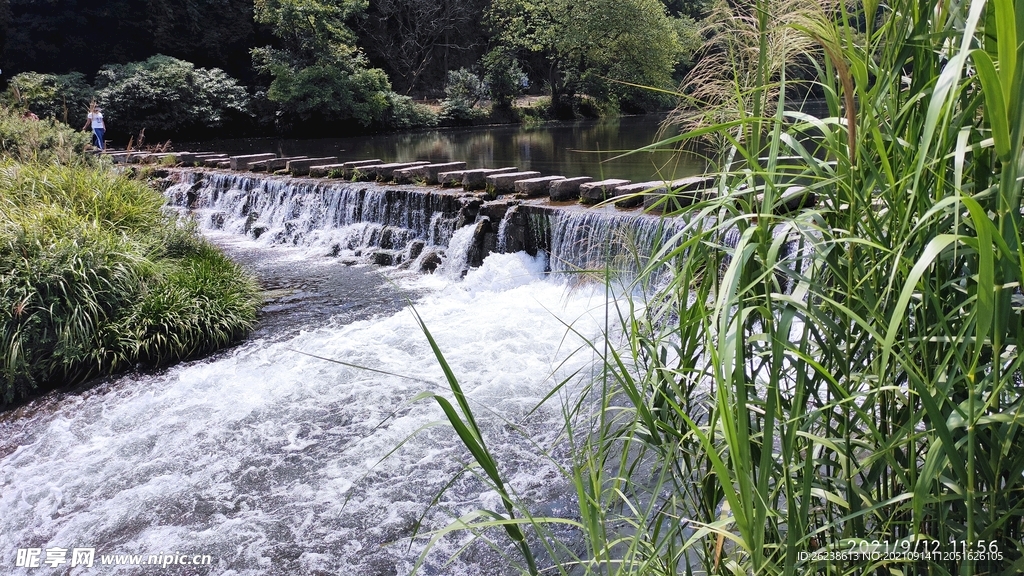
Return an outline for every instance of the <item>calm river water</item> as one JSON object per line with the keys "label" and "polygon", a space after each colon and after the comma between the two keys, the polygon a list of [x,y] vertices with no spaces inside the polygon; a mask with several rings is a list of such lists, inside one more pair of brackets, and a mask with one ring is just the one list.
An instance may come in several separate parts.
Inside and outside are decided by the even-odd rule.
{"label": "calm river water", "polygon": [[335,156],[344,161],[377,158],[387,161],[466,161],[470,167],[489,168],[512,166],[540,172],[546,175],[587,176],[598,178],[621,178],[636,181],[671,179],[700,174],[705,168],[705,161],[696,154],[666,150],[638,153],[615,159],[623,153],[650,145],[659,139],[663,116],[647,115],[584,121],[548,123],[530,126],[508,125],[444,129],[373,135],[354,138],[336,138],[305,140],[261,138],[178,144],[177,148],[199,151],[214,151],[236,154],[273,152],[283,156]]}

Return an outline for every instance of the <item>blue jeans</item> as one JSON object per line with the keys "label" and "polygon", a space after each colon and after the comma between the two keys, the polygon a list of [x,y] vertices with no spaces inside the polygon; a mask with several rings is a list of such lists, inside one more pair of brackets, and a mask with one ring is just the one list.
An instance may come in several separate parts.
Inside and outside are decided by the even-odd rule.
{"label": "blue jeans", "polygon": [[105,128],[93,128],[94,136],[97,143],[97,147],[101,150],[105,150],[104,141]]}

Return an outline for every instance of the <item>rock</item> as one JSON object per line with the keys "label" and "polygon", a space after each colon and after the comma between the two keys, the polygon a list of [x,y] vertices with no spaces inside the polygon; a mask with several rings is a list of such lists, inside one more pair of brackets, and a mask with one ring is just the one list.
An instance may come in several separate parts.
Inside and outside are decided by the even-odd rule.
{"label": "rock", "polygon": [[269,227],[265,225],[255,225],[251,227],[251,232],[254,238],[257,239],[261,236],[268,231]]}
{"label": "rock", "polygon": [[260,161],[250,164],[250,171],[257,172],[266,172],[273,173],[274,171],[282,169],[286,167],[288,162],[294,160],[301,160],[309,157],[304,156],[295,156],[291,157],[283,157]]}
{"label": "rock", "polygon": [[423,240],[413,240],[409,245],[407,251],[408,259],[413,260],[417,259],[422,253],[424,249],[426,244]]}
{"label": "rock", "polygon": [[371,256],[371,261],[378,266],[393,266],[395,263],[395,256],[392,252],[386,251],[375,251]]}
{"label": "rock", "polygon": [[353,179],[363,181],[390,182],[393,178],[395,170],[429,164],[429,162],[421,161],[416,162],[396,163],[389,163],[356,167],[354,171]]}
{"label": "rock", "polygon": [[[203,166],[207,167],[214,168],[218,167],[218,163],[227,160],[227,156],[223,154],[218,154],[199,158],[197,157],[199,163]],[[228,161],[228,165],[230,164]]]}
{"label": "rock", "polygon": [[549,196],[551,201],[578,201],[580,198],[580,186],[585,183],[592,182],[594,178],[588,177],[576,177],[551,182],[549,186]]}
{"label": "rock", "polygon": [[261,154],[243,155],[230,157],[230,168],[233,170],[249,170],[252,163],[272,159],[277,157],[277,155],[272,153],[263,153]]}
{"label": "rock", "polygon": [[535,178],[541,175],[539,172],[529,171],[493,174],[485,176],[487,194],[493,198],[499,195],[515,193],[515,183],[519,180]]}
{"label": "rock", "polygon": [[615,201],[615,206],[621,208],[630,208],[642,205],[644,201],[645,196],[660,188],[664,191],[664,182],[656,181],[630,184],[617,187],[613,192],[613,196],[620,199]]}
{"label": "rock", "polygon": [[[790,186],[783,191],[779,198],[777,198],[772,208],[773,212],[780,215],[801,209],[815,206],[817,202],[817,194],[803,186]],[[762,203],[764,198],[763,194],[756,195],[756,201],[759,206]]]}
{"label": "rock", "polygon": [[426,253],[421,257],[419,268],[420,272],[433,273],[441,265],[442,261],[441,255],[435,250]]}
{"label": "rock", "polygon": [[401,169],[395,171],[395,182],[399,184],[420,183],[428,185],[435,185],[439,184],[438,177],[442,171],[449,172],[462,170],[466,168],[466,162],[447,162],[449,163],[429,164]]}
{"label": "rock", "polygon": [[526,198],[548,196],[551,183],[566,179],[561,176],[544,176],[515,181],[514,190],[517,197]]}
{"label": "rock", "polygon": [[370,160],[350,161],[342,163],[342,171],[341,178],[346,179],[350,179],[353,177],[353,173],[355,169],[362,166],[375,165],[385,163],[379,159],[368,159]]}
{"label": "rock", "polygon": [[617,187],[629,184],[630,180],[614,179],[600,180],[602,181],[584,183],[580,185],[580,200],[585,204],[594,204],[602,202],[611,197]]}
{"label": "rock", "polygon": [[454,187],[461,186],[466,172],[465,170],[457,170],[455,171],[442,172],[438,173],[438,183],[443,187]]}
{"label": "rock", "polygon": [[334,163],[332,164],[328,164],[313,166],[309,167],[309,177],[314,178],[341,178],[344,172],[344,163]]}
{"label": "rock", "polygon": [[697,176],[674,180],[668,183],[662,183],[659,187],[645,195],[643,203],[645,209],[654,212],[672,212],[677,211],[696,202],[701,201],[714,195],[715,177]]}
{"label": "rock", "polygon": [[322,157],[318,158],[309,158],[298,160],[291,160],[286,165],[286,169],[291,176],[304,176],[308,174],[311,166],[337,163],[337,157]]}
{"label": "rock", "polygon": [[494,174],[511,173],[519,171],[514,167],[507,167],[498,169],[480,169],[468,170],[463,173],[462,180],[463,189],[467,191],[478,190],[483,190],[486,186],[486,177]]}

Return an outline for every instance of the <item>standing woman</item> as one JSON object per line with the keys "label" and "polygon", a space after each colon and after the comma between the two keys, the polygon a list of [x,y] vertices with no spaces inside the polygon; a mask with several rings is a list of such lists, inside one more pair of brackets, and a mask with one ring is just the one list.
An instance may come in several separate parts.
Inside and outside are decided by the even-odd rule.
{"label": "standing woman", "polygon": [[100,109],[94,101],[90,105],[90,111],[87,117],[87,121],[83,128],[84,131],[91,123],[92,128],[98,147],[101,151],[105,150],[105,143],[104,139],[105,131],[105,123]]}

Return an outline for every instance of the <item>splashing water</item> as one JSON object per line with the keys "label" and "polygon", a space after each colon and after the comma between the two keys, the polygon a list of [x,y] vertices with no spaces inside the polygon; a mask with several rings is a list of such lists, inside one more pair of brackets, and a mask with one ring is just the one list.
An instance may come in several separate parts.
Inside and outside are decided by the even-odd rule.
{"label": "splashing water", "polygon": [[[183,571],[188,574],[350,574],[371,576],[408,573],[425,544],[409,540],[428,502],[470,457],[446,425],[422,429],[443,416],[431,402],[406,403],[424,389],[446,393],[442,374],[409,309],[351,323],[310,326],[287,340],[257,339],[209,359],[187,363],[150,375],[135,374],[109,380],[82,393],[51,395],[0,416],[0,561],[6,574],[66,574],[69,567],[13,568],[18,548],[96,547],[96,564],[91,568],[75,567],[70,574],[110,574],[116,568],[100,565],[100,555],[182,553],[211,555],[209,571]],[[557,402],[527,416],[557,379],[594,361],[582,353],[560,362],[582,343],[561,324],[560,318],[589,338],[600,334],[604,302],[602,290],[581,288],[571,291],[544,276],[545,261],[521,254],[493,255],[458,284],[440,275],[399,280],[425,294],[415,305],[463,384],[511,488],[533,504],[555,507],[571,493],[551,461],[538,455],[534,443],[558,455],[562,420]],[[493,493],[469,474],[460,479],[423,521],[423,531],[443,526],[468,510],[497,506]],[[430,555],[424,574],[499,574],[507,571],[506,562],[474,547],[452,566],[443,564],[466,540],[455,537]],[[386,374],[325,362],[300,351],[390,373]],[[148,574],[147,567],[118,566],[117,574]],[[507,422],[529,428],[532,439],[521,437]]]}

